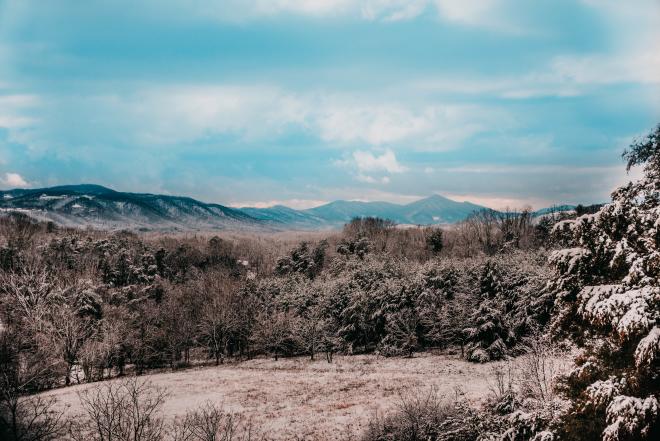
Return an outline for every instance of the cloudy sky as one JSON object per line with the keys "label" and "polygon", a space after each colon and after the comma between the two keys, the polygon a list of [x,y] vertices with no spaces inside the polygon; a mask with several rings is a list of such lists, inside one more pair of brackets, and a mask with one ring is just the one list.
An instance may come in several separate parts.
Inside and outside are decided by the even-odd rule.
{"label": "cloudy sky", "polygon": [[497,207],[605,201],[613,187],[628,180],[619,155],[635,136],[646,134],[660,119],[660,3],[656,0],[407,0],[116,0],[112,2],[0,0],[0,188],[35,187],[69,183],[99,183],[119,190],[188,195],[205,201],[236,205],[270,205],[278,202],[304,208],[335,199],[382,200],[404,202],[436,193]]}

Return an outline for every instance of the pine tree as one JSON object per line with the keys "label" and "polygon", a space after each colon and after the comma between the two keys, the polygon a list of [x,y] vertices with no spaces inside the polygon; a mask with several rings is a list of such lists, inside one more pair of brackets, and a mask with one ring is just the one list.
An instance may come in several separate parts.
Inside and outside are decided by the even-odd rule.
{"label": "pine tree", "polygon": [[556,306],[558,313],[553,324],[556,336],[569,337],[584,350],[575,362],[577,366],[564,380],[564,393],[573,400],[572,409],[565,417],[558,434],[560,439],[577,440],[602,439],[606,441],[659,439],[660,345],[660,125],[647,138],[636,142],[623,154],[629,166],[644,165],[644,178],[613,191],[611,202],[593,214],[586,214],[572,221],[563,221],[555,226],[555,234],[572,237],[571,247],[554,252],[550,259],[558,275],[552,286],[557,293]]}

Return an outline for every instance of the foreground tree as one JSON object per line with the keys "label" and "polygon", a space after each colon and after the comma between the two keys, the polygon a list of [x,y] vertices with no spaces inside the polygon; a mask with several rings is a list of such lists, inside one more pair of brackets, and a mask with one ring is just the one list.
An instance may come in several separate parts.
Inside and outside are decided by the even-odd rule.
{"label": "foreground tree", "polygon": [[0,439],[16,441],[48,441],[58,439],[63,434],[62,413],[55,411],[55,398],[47,398],[37,395],[29,395],[42,381],[42,376],[48,376],[49,372],[47,368],[38,363],[34,354],[21,353],[20,349],[22,342],[19,335],[0,328]]}
{"label": "foreground tree", "polygon": [[556,234],[572,237],[572,247],[554,252],[550,259],[559,276],[553,285],[558,293],[557,302],[558,315],[554,324],[557,335],[568,337],[584,349],[576,361],[577,367],[565,378],[564,391],[573,402],[572,409],[565,417],[558,434],[560,439],[575,440],[602,439],[606,441],[659,439],[660,353],[660,181],[660,125],[648,137],[635,143],[624,154],[628,168],[644,165],[644,178],[613,191],[612,201],[594,214],[586,214],[573,221],[561,221],[555,228]]}
{"label": "foreground tree", "polygon": [[74,420],[70,422],[69,435],[75,441],[160,441],[165,438],[166,429],[161,412],[167,394],[165,390],[152,386],[149,382],[134,377],[118,382],[107,382],[98,386],[78,393],[85,416],[82,420]]}

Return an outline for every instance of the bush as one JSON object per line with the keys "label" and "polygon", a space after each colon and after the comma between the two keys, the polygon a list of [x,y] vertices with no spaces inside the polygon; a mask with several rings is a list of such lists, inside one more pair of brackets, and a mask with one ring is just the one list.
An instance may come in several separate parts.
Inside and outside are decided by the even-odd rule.
{"label": "bush", "polygon": [[207,402],[197,410],[188,412],[185,417],[175,420],[170,431],[170,440],[175,441],[250,441],[263,439],[261,433],[256,429],[251,420],[247,420],[236,414],[226,412],[216,405],[210,402]]}
{"label": "bush", "polygon": [[392,413],[383,417],[375,417],[369,422],[368,427],[362,437],[362,441],[470,441],[477,440],[479,435],[479,418],[476,412],[464,403],[444,400],[434,388],[425,392],[417,390],[405,396],[401,396],[396,408]]}
{"label": "bush", "polygon": [[164,389],[157,388],[147,381],[134,377],[118,382],[107,382],[78,394],[86,417],[81,421],[70,421],[69,433],[72,439],[79,441],[161,441],[165,433],[165,426],[161,412],[167,394]]}

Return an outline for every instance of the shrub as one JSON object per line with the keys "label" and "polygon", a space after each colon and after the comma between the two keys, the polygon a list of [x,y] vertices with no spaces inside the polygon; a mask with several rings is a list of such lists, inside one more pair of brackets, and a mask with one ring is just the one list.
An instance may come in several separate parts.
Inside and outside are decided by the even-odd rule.
{"label": "shrub", "polygon": [[369,422],[368,427],[362,436],[362,441],[470,441],[477,440],[479,433],[479,418],[477,413],[464,403],[444,400],[434,388],[425,392],[417,390],[401,397],[394,411],[384,417],[375,417]]}
{"label": "shrub", "polygon": [[69,434],[73,440],[81,441],[161,441],[165,433],[165,426],[161,412],[167,394],[164,389],[157,388],[147,381],[134,377],[117,382],[107,382],[90,389],[78,393],[85,415],[82,421],[74,420],[70,422]]}

